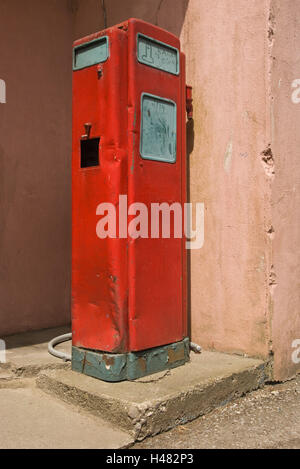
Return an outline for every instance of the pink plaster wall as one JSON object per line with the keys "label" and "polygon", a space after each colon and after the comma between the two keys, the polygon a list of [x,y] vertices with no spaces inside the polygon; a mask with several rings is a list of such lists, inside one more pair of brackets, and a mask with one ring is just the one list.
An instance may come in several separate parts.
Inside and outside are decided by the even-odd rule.
{"label": "pink plaster wall", "polygon": [[[273,31],[272,35],[271,112],[271,143],[274,162],[274,179],[272,185],[272,201],[273,239],[272,254],[273,276],[270,288],[270,301],[272,317],[272,336],[274,355],[274,378],[280,380],[293,376],[296,372],[300,372],[300,363],[296,364],[292,359],[292,344],[295,339],[300,339],[300,206],[300,0],[275,0],[271,2],[272,12],[270,27]],[[293,88],[292,83],[299,78],[298,88]],[[300,342],[298,346],[300,360]]]}
{"label": "pink plaster wall", "polygon": [[269,350],[270,334],[269,311],[266,293],[269,267],[268,245],[269,209],[270,199],[269,188],[261,161],[261,153],[267,148],[268,110],[268,99],[266,91],[267,71],[267,3],[260,0],[232,0],[220,1],[190,0],[181,37],[183,46],[187,56],[187,75],[189,83],[193,86],[194,100],[194,138],[193,149],[190,155],[190,188],[191,202],[205,202],[205,241],[202,249],[191,252],[191,319],[192,338],[205,348],[267,357]]}
{"label": "pink plaster wall", "polygon": [[106,25],[111,26],[126,20],[132,17],[139,18],[166,29],[178,36],[181,32],[189,0],[120,0],[105,0],[103,9],[102,0],[74,0],[73,3],[75,11],[74,22],[74,38],[82,37],[103,28],[106,20]]}
{"label": "pink plaster wall", "polygon": [[65,0],[0,0],[0,78],[6,81],[7,93],[6,104],[0,104],[0,337],[6,334],[64,324],[69,321],[70,299],[69,289],[70,273],[70,160],[71,138],[71,71],[72,17],[69,1]]}

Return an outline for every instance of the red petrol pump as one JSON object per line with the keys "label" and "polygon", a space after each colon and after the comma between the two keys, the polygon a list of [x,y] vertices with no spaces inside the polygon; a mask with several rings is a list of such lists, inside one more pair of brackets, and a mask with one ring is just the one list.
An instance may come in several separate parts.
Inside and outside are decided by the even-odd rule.
{"label": "red petrol pump", "polygon": [[[180,50],[180,40],[166,31],[138,19],[131,19],[123,23],[76,41],[73,50],[73,123],[72,170],[72,369],[107,381],[117,381],[136,378],[184,364],[189,358],[189,340],[187,336],[187,299],[185,238],[174,233],[168,237],[161,235],[161,230],[150,231],[152,208],[165,204],[183,207],[186,200],[186,105],[185,56]],[[141,205],[149,210],[145,222],[149,234],[132,235],[129,228],[133,213],[141,213]],[[99,221],[110,213],[110,207],[114,208],[107,223],[116,223],[110,234],[99,234]],[[191,114],[191,91],[188,87],[188,109]],[[184,222],[181,216],[181,229]]]}

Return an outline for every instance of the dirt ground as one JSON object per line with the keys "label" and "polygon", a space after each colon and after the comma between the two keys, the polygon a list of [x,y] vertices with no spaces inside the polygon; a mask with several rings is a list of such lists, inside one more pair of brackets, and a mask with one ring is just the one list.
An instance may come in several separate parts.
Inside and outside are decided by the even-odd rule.
{"label": "dirt ground", "polygon": [[295,449],[300,449],[300,374],[296,379],[280,384],[268,385],[263,389],[253,392],[206,415],[186,424],[175,428],[170,431],[147,439],[132,447],[138,449],[146,448],[165,449],[186,449],[227,448],[238,449],[242,448]]}

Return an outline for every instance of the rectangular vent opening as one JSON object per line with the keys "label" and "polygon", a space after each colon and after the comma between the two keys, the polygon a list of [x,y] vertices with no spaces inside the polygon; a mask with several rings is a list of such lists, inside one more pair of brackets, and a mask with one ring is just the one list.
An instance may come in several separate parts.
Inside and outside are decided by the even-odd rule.
{"label": "rectangular vent opening", "polygon": [[91,139],[81,140],[81,168],[99,166],[99,150],[100,138],[93,138]]}

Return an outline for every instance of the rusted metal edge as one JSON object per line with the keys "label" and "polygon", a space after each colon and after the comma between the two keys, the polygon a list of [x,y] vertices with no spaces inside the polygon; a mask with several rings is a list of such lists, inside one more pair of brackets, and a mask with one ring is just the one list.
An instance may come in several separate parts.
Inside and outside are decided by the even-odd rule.
{"label": "rusted metal edge", "polygon": [[72,370],[104,381],[115,382],[127,380],[133,380],[182,365],[189,361],[189,338],[186,338],[181,341],[164,346],[148,349],[143,351],[120,354],[112,354],[92,351],[73,346],[72,349]]}

